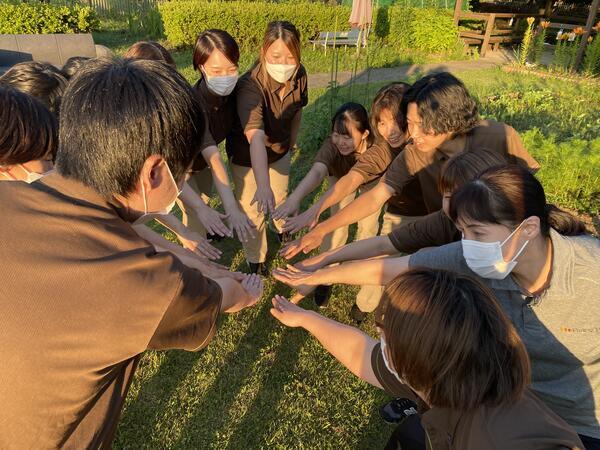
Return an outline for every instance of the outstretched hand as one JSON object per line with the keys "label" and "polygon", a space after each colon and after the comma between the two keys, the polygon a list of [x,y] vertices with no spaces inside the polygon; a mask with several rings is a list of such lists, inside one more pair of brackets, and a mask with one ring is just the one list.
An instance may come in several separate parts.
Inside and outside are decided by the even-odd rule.
{"label": "outstretched hand", "polygon": [[301,252],[306,254],[318,247],[322,243],[324,236],[315,228],[304,236],[289,243],[280,250],[280,255],[289,260]]}
{"label": "outstretched hand", "polygon": [[310,280],[314,273],[300,270],[290,264],[285,268],[277,268],[272,271],[272,274],[275,279],[295,288],[300,288],[305,291],[307,291],[309,286],[314,286],[317,284]]}
{"label": "outstretched hand", "polygon": [[273,308],[270,309],[270,313],[283,324],[289,327],[297,327],[302,326],[303,321],[310,312],[289,301],[284,296],[276,295],[272,300]]}

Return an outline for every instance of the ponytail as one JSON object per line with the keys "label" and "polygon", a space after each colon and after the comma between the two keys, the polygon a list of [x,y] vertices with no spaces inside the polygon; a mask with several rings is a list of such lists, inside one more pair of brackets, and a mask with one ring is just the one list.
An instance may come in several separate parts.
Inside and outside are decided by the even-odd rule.
{"label": "ponytail", "polygon": [[580,235],[586,233],[586,227],[584,223],[569,213],[551,204],[547,204],[545,207],[545,211],[547,215],[546,221],[548,225],[562,235],[567,236],[571,236]]}

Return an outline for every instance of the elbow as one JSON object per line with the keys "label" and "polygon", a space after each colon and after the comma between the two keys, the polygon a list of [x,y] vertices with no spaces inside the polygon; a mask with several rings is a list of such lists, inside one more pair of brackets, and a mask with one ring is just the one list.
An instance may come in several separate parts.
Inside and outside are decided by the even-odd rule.
{"label": "elbow", "polygon": [[246,130],[245,135],[247,140],[250,145],[254,144],[253,143],[256,139],[260,139],[262,141],[264,138],[264,131],[260,129],[252,129],[247,131]]}

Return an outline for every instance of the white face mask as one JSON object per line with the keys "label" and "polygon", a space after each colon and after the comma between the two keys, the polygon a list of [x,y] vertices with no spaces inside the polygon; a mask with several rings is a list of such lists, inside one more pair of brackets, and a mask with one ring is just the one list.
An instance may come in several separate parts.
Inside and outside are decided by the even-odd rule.
{"label": "white face mask", "polygon": [[405,383],[394,368],[393,368],[392,364],[388,361],[386,353],[387,346],[383,337],[384,336],[380,336],[381,348],[382,355],[384,363],[386,367],[401,383]]}
{"label": "white face mask", "polygon": [[172,183],[175,188],[176,193],[175,197],[172,202],[168,204],[165,208],[159,211],[153,212],[148,212],[148,207],[146,194],[143,182],[142,182],[141,186],[144,205],[144,213],[137,219],[132,223],[135,225],[144,224],[155,218],[166,215],[170,214],[176,203],[177,199],[181,193],[167,163],[165,162],[167,172]]}
{"label": "white face mask", "polygon": [[230,95],[233,91],[236,85],[239,75],[236,73],[235,75],[217,76],[211,76],[207,75],[205,71],[203,71],[204,78],[205,78],[208,89],[213,93],[219,96],[226,96]]}
{"label": "white face mask", "polygon": [[528,239],[510,261],[505,261],[502,252],[502,247],[516,232],[521,227],[522,223],[502,242],[498,242],[486,243],[473,240],[462,239],[463,255],[467,264],[470,269],[482,278],[493,279],[504,279],[514,268],[517,264],[516,260],[524,250],[530,241]]}
{"label": "white face mask", "polygon": [[273,64],[266,62],[266,69],[268,74],[276,81],[283,84],[290,79],[296,70],[297,66],[295,65]]}
{"label": "white face mask", "polygon": [[4,177],[10,181],[22,181],[30,184],[36,181],[53,172],[53,169],[43,173],[32,172],[27,169],[24,165],[18,164],[19,167],[25,172],[26,176],[24,179],[20,179],[13,176],[10,173],[6,168],[1,172]]}

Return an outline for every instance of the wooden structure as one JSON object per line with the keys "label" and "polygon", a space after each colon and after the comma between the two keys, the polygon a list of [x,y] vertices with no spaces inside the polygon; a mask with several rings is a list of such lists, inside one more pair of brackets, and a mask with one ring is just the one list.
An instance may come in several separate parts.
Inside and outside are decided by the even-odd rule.
{"label": "wooden structure", "polygon": [[[459,21],[467,19],[485,22],[482,30],[470,30],[460,31],[460,37],[464,40],[465,45],[476,44],[481,44],[481,56],[484,56],[489,49],[498,50],[500,43],[511,43],[520,41],[522,37],[518,31],[518,22],[529,17],[549,19],[551,28],[560,28],[564,30],[573,30],[577,25],[555,22],[561,18],[552,18],[552,8],[553,0],[548,0],[546,8],[538,14],[492,13],[461,12],[462,0],[456,0],[454,14],[454,22],[458,27]],[[575,61],[575,68],[580,68],[588,41],[600,4],[600,0],[592,0],[588,16]]]}

